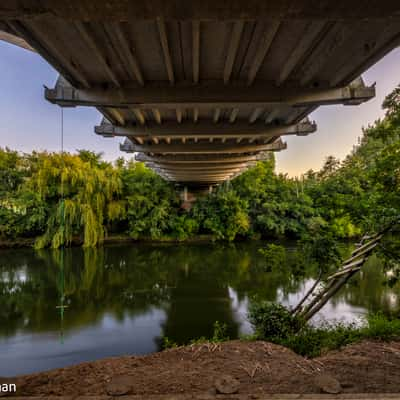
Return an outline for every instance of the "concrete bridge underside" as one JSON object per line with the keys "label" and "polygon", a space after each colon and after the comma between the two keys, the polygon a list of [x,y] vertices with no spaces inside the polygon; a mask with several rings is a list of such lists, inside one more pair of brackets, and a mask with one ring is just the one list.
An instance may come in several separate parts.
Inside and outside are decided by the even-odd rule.
{"label": "concrete bridge underside", "polygon": [[55,86],[45,90],[46,100],[64,107],[87,106],[97,107],[104,117],[95,132],[106,137],[122,136],[126,138],[120,150],[136,153],[136,159],[142,161],[167,180],[194,186],[214,185],[237,176],[258,160],[287,147],[280,137],[287,135],[308,135],[317,129],[306,117],[319,106],[332,104],[359,105],[375,96],[375,88],[366,86],[360,77],[363,72],[400,43],[400,2],[387,1],[275,0],[271,1],[239,0],[224,2],[206,0],[180,1],[76,0],[64,1],[36,0],[14,1],[4,0],[0,6],[0,38],[41,54],[61,74]]}

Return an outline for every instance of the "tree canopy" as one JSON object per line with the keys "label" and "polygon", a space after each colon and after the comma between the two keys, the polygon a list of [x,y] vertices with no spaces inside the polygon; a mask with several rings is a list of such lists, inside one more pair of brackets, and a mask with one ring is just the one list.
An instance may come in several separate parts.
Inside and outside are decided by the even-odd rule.
{"label": "tree canopy", "polygon": [[385,117],[364,129],[357,145],[343,162],[329,155],[320,171],[309,171],[298,179],[275,173],[274,157],[259,162],[237,178],[220,186],[212,193],[199,199],[188,212],[182,208],[177,188],[162,179],[142,163],[120,159],[112,163],[104,161],[101,154],[79,149],[76,154],[39,152],[24,154],[5,148],[0,150],[0,239],[34,238],[37,247],[68,245],[76,239],[87,247],[98,245],[109,235],[121,235],[137,239],[164,239],[185,240],[204,234],[215,240],[234,240],[240,238],[300,238],[328,231],[332,237],[345,239],[359,236],[362,231],[375,228],[384,222],[400,215],[400,85],[384,100]]}

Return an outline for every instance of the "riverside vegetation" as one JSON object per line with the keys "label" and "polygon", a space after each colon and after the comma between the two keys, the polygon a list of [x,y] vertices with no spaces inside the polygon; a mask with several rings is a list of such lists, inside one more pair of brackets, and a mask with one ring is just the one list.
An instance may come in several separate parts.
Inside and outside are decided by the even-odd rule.
{"label": "riverside vegetation", "polygon": [[[317,357],[330,350],[337,350],[343,346],[359,342],[363,340],[376,340],[387,341],[400,339],[400,320],[394,316],[388,316],[381,313],[369,314],[357,323],[325,322],[317,326],[296,320],[285,307],[275,303],[261,302],[253,302],[249,312],[249,318],[255,330],[254,334],[240,337],[243,341],[263,340],[284,346],[303,356],[310,357]],[[163,337],[163,345],[165,349],[178,347],[180,345],[205,343],[216,344],[230,340],[226,332],[226,326],[216,321],[214,325],[214,333],[210,338],[203,337],[193,339],[188,343],[177,344],[167,337]]]}
{"label": "riverside vegetation", "polygon": [[[365,230],[374,229],[383,222],[399,215],[400,199],[400,85],[384,100],[385,117],[364,129],[358,144],[343,162],[329,156],[320,172],[309,171],[300,179],[274,173],[274,159],[263,161],[229,183],[222,185],[212,194],[197,201],[189,212],[182,210],[176,189],[141,163],[119,159],[114,163],[103,161],[100,154],[80,149],[77,154],[37,152],[23,154],[7,149],[0,149],[0,240],[34,239],[36,248],[51,247],[56,248],[77,239],[86,247],[97,246],[108,236],[122,236],[137,239],[163,240],[170,239],[182,241],[204,235],[213,239],[231,241],[241,238],[318,238],[322,232],[325,239],[346,239],[359,236]],[[62,221],[61,180],[63,184],[65,196],[65,221]],[[319,245],[321,256],[325,256],[325,247]]]}
{"label": "riverside vegetation", "polygon": [[[303,274],[306,266],[314,265],[322,276],[338,266],[347,251],[340,247],[340,240],[358,238],[366,231],[377,231],[392,221],[398,220],[400,211],[400,85],[384,100],[385,117],[364,129],[358,144],[342,162],[329,156],[320,171],[309,171],[299,180],[274,172],[274,158],[263,161],[229,183],[222,185],[213,193],[197,201],[190,211],[182,210],[176,189],[141,163],[119,159],[114,163],[104,162],[99,154],[80,149],[76,154],[39,153],[23,154],[7,149],[0,149],[0,239],[4,241],[33,240],[36,248],[50,247],[57,248],[77,240],[85,247],[93,247],[102,243],[106,237],[126,237],[134,239],[183,241],[205,235],[213,240],[231,241],[244,238],[297,239],[301,251],[296,255],[290,274]],[[366,338],[394,339],[400,336],[400,323],[396,316],[369,315],[362,325],[327,324],[316,327],[296,318],[283,306],[254,299],[249,310],[249,318],[255,329],[254,338],[272,341],[289,347],[302,355],[315,356],[323,351]],[[387,283],[394,284],[400,275],[398,230],[394,227],[378,247],[385,268],[390,271]],[[265,268],[270,271],[279,269],[286,255],[279,245],[271,244],[259,251],[265,256]],[[216,324],[212,342],[227,339],[222,325]],[[164,341],[166,346],[174,345],[167,337]],[[65,197],[62,202],[61,181]]]}

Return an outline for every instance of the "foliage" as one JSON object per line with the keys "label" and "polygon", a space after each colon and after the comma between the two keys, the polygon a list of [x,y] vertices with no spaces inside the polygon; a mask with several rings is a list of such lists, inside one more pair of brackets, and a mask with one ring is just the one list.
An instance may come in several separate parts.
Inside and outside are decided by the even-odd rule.
{"label": "foliage", "polygon": [[103,240],[105,233],[104,222],[107,216],[111,219],[120,217],[124,210],[118,202],[118,197],[122,188],[121,182],[115,170],[109,165],[103,165],[95,161],[87,161],[80,156],[72,156],[68,154],[57,154],[49,155],[42,153],[40,161],[40,167],[38,173],[33,176],[28,185],[30,190],[39,194],[39,199],[47,203],[48,211],[47,227],[43,235],[37,239],[36,247],[41,248],[50,245],[55,248],[65,244],[70,244],[75,234],[82,234],[84,246],[88,247],[96,245]]}
{"label": "foliage", "polygon": [[342,250],[341,252],[340,244],[332,231],[332,227],[321,227],[317,230],[312,230],[302,238],[299,242],[299,246],[302,250],[303,256],[308,262],[317,264],[321,272],[324,273],[334,267],[338,267],[343,257]]}
{"label": "foliage", "polygon": [[161,239],[166,232],[170,229],[173,218],[177,211],[179,202],[177,195],[171,186],[151,170],[145,167],[144,163],[137,163],[130,161],[127,164],[119,168],[123,188],[122,195],[126,202],[126,218],[127,232],[129,236],[135,239],[146,237],[153,239]]}
{"label": "foliage", "polygon": [[298,354],[303,356],[314,357],[321,355],[324,352],[330,350],[338,349],[342,346],[356,342],[362,339],[361,332],[357,327],[356,324],[346,324],[339,322],[335,323],[326,323],[320,326],[305,325],[299,332],[288,336],[282,340],[275,340],[274,342],[282,345],[291,349]]}
{"label": "foliage", "polygon": [[342,348],[340,347],[366,339],[390,341],[389,340],[400,339],[400,319],[388,317],[380,313],[368,315],[361,325],[354,324],[345,324],[341,322],[331,323],[325,323],[320,326],[307,325],[301,331],[278,342],[278,344],[288,347],[300,355],[311,357],[316,357],[327,351]]}
{"label": "foliage", "polygon": [[[304,325],[300,324],[294,327],[283,306],[275,304],[270,306],[269,310],[275,309],[271,315],[275,330],[269,329],[267,335],[257,329],[255,334],[242,336],[241,340],[247,341],[262,340],[266,340],[289,348],[300,355],[308,357],[317,357],[329,351],[339,349],[344,346],[364,340],[380,340],[387,341],[400,339],[400,321],[398,318],[387,316],[381,313],[371,314],[367,315],[360,323],[325,322],[317,326],[309,324]],[[203,337],[191,340],[190,344],[215,343],[223,342],[229,340],[228,336],[218,334],[217,336],[210,339]],[[179,346],[165,336],[163,339],[163,349],[174,348]],[[279,315],[279,325],[275,324],[276,319],[276,315]]]}
{"label": "foliage", "polygon": [[302,321],[296,317],[292,316],[291,312],[285,307],[277,303],[265,301],[253,301],[250,305],[248,314],[249,320],[255,329],[258,338],[271,341],[282,340],[297,332],[302,327]]}
{"label": "foliage", "polygon": [[232,190],[226,191],[223,188],[205,199],[200,199],[193,208],[192,213],[193,217],[203,226],[205,230],[211,233],[217,239],[226,239],[230,241],[234,240],[237,235],[244,235],[248,232],[249,226],[249,219],[246,211],[247,203],[243,200]]}
{"label": "foliage", "polygon": [[259,249],[259,251],[265,258],[267,266],[267,271],[271,271],[280,267],[286,263],[286,250],[284,246],[271,243],[264,248]]}
{"label": "foliage", "polygon": [[[214,193],[199,198],[190,211],[182,210],[177,188],[165,181],[142,163],[119,159],[113,164],[102,160],[102,154],[79,149],[76,154],[39,153],[23,154],[7,149],[0,149],[0,239],[37,238],[36,247],[50,246],[55,247],[77,241],[88,247],[98,245],[109,235],[123,235],[136,239],[162,240],[166,239],[183,241],[201,235],[209,235],[215,240],[232,241],[241,238],[288,238],[301,239],[301,243],[321,265],[335,266],[340,254],[336,244],[338,240],[357,238],[365,231],[378,230],[381,226],[400,216],[400,85],[384,100],[385,117],[364,129],[358,144],[343,162],[329,155],[319,172],[309,171],[300,178],[292,178],[274,172],[275,164],[273,157],[260,161],[232,181],[215,188]],[[399,255],[400,244],[392,242],[391,251]],[[62,186],[65,200],[62,201]],[[268,257],[274,259],[272,252]]]}
{"label": "foliage", "polygon": [[165,349],[170,349],[177,348],[178,346],[178,344],[172,340],[165,336],[162,339],[162,349],[167,350]]}
{"label": "foliage", "polygon": [[227,325],[218,321],[217,320],[214,324],[214,330],[213,335],[211,341],[212,342],[216,343],[217,342],[221,342],[229,340],[229,336],[227,334]]}
{"label": "foliage", "polygon": [[324,323],[317,325],[313,325],[302,321],[291,315],[290,311],[280,304],[262,301],[263,302],[254,301],[249,308],[249,319],[255,330],[255,335],[250,336],[247,340],[265,340],[288,347],[297,353],[304,356],[313,357],[321,355],[325,351],[337,349],[343,346],[365,339],[392,340],[400,338],[400,318],[387,316],[382,313],[370,314],[360,324],[354,323],[346,324],[342,322]]}
{"label": "foliage", "polygon": [[274,237],[278,238],[283,236],[292,237],[298,237],[307,230],[308,225],[314,214],[312,204],[312,200],[303,190],[302,183],[295,179],[291,179],[284,175],[278,175],[274,173],[274,158],[268,160],[259,162],[255,166],[241,175],[232,182],[232,186],[240,198],[247,199],[248,209],[248,213],[250,218],[252,230],[260,233],[265,237]]}
{"label": "foliage", "polygon": [[[219,343],[231,340],[227,334],[227,325],[216,320],[213,326],[213,335],[210,337],[201,336],[201,337],[192,339],[187,343],[181,345],[189,344],[194,345],[198,344],[211,343]],[[169,349],[178,347],[179,345],[175,342],[168,338],[165,335],[162,339],[162,349]]]}

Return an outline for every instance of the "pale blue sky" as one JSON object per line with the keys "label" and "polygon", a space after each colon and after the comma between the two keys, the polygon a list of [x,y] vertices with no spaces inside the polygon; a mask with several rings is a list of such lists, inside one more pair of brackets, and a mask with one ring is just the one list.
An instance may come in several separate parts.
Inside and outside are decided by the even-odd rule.
{"label": "pale blue sky", "polygon": [[[58,73],[37,54],[0,41],[0,147],[8,147],[21,151],[42,150],[57,151],[60,147],[60,108],[43,100],[43,85],[53,87]],[[383,115],[381,105],[384,98],[400,81],[400,47],[388,55],[363,75],[367,85],[376,82],[377,94],[376,98],[360,106],[349,107],[341,106],[328,106],[322,107],[310,116],[318,125],[317,132],[307,137],[286,137],[288,149],[277,154],[277,171],[295,175],[300,174],[311,168],[319,169],[327,155],[333,155],[342,159],[352,148],[361,132],[361,127],[370,124]],[[113,160],[124,154],[119,151],[120,138],[105,139],[93,133],[93,127],[100,122],[100,115],[94,108],[80,108],[64,109],[65,149],[71,151],[83,148],[104,153],[106,159]]]}

